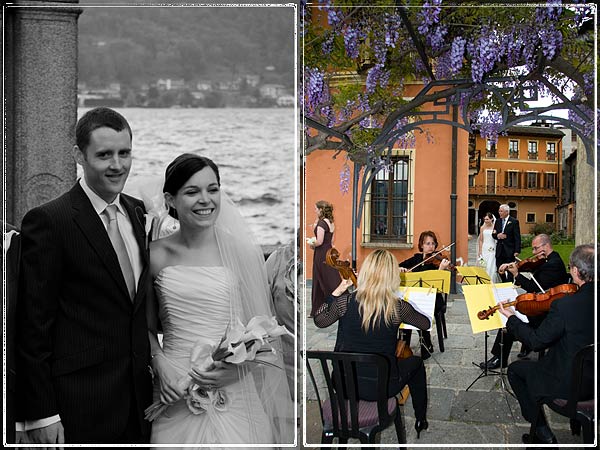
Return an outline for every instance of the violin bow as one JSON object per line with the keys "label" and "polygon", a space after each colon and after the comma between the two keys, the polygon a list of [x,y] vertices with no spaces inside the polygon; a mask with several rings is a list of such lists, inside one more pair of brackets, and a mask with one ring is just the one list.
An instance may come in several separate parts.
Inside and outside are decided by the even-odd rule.
{"label": "violin bow", "polygon": [[425,259],[421,262],[414,266],[408,270],[410,272],[416,268],[422,265],[439,254],[447,250],[452,247],[455,243],[452,243],[438,251],[433,253],[432,254],[431,256]]}

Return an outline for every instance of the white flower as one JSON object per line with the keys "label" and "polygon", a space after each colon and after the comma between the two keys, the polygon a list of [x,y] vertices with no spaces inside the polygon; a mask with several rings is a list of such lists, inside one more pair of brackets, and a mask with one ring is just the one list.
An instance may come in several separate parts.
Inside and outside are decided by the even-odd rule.
{"label": "white flower", "polygon": [[311,238],[307,238],[306,241],[309,245],[314,245],[316,242],[316,238],[314,237],[309,237]]}
{"label": "white flower", "polygon": [[199,385],[195,384],[191,384],[188,388],[186,393],[184,396],[188,409],[195,415],[203,414],[207,409],[211,403],[211,400],[207,391],[203,390]]}

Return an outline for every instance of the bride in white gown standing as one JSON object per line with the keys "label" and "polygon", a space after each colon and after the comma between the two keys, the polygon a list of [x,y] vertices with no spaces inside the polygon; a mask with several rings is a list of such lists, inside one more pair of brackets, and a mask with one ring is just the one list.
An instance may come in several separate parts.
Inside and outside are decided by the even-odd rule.
{"label": "bride in white gown standing", "polygon": [[494,283],[499,283],[501,281],[497,273],[495,254],[496,250],[496,240],[492,238],[492,231],[494,230],[495,216],[489,212],[484,217],[484,222],[480,229],[478,240],[478,250],[479,260],[483,261],[482,265],[490,277],[490,281]]}
{"label": "bride in white gown standing", "polygon": [[[210,159],[192,154],[182,154],[167,167],[163,191],[170,215],[179,220],[179,229],[174,234],[150,243],[150,267],[156,299],[149,299],[148,316],[152,354],[152,368],[155,374],[154,399],[170,406],[152,422],[151,443],[204,444],[266,444],[293,443],[295,428],[293,424],[293,407],[289,394],[281,354],[277,355],[276,367],[251,361],[235,364],[216,361],[205,371],[195,373],[194,380],[213,401],[200,412],[187,404],[180,381],[190,372],[190,353],[199,339],[209,340],[218,345],[228,326],[239,318],[244,325],[255,315],[272,316],[263,254],[251,236],[236,208],[221,190],[218,168]],[[161,346],[156,335],[160,324],[164,338]]]}

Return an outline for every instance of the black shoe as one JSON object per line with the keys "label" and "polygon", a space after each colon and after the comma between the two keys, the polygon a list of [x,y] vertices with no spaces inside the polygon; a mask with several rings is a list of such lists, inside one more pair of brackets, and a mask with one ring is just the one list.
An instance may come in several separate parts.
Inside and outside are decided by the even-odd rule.
{"label": "black shoe", "polygon": [[547,439],[541,439],[536,435],[538,434],[534,434],[533,438],[534,439],[530,441],[531,437],[529,433],[526,433],[522,435],[522,442],[526,444],[557,444],[557,440],[555,436],[553,435]]}
{"label": "black shoe", "polygon": [[517,355],[518,358],[526,358],[529,354],[531,352],[528,348],[523,345],[522,344],[520,351]]}
{"label": "black shoe", "polygon": [[424,420],[417,420],[415,423],[415,429],[417,433],[417,439],[420,439],[420,432],[428,429],[428,423],[426,419],[422,419]]}
{"label": "black shoe", "polygon": [[500,358],[493,356],[493,357],[488,360],[488,361],[480,363],[479,365],[482,370],[485,370],[487,367],[487,370],[491,370],[496,369],[500,367]]}

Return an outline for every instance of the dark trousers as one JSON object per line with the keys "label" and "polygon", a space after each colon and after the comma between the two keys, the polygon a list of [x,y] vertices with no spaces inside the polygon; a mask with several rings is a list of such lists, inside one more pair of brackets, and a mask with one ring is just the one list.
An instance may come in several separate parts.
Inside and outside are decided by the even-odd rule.
{"label": "dark trousers", "polygon": [[[493,356],[500,358],[501,356],[502,366],[506,367],[513,343],[516,340],[513,334],[504,329],[500,329],[497,334],[491,351]],[[546,315],[546,314],[536,316],[528,316],[529,324],[535,329],[542,323]],[[504,333],[503,340],[502,339],[501,333]],[[501,348],[501,342],[503,345]]]}
{"label": "dark trousers", "polygon": [[[536,386],[536,382],[533,377],[536,372],[537,361],[532,361],[522,360],[511,363],[507,371],[508,380],[515,395],[520,405],[523,418],[529,422],[532,423],[536,417],[537,411],[537,399],[532,392],[532,387]],[[545,416],[542,409],[542,413],[538,419],[537,426],[547,425]]]}
{"label": "dark trousers", "polygon": [[426,416],[428,398],[427,391],[426,371],[423,361],[420,357],[413,356],[405,359],[398,360],[397,364],[399,379],[394,379],[390,382],[397,384],[397,390],[394,386],[394,391],[399,392],[403,389],[405,385],[409,386],[415,417],[418,420],[424,420]]}
{"label": "dark trousers", "polygon": [[507,366],[508,361],[512,346],[515,340],[515,338],[513,334],[504,329],[499,329],[496,336],[491,352],[493,356],[501,358],[503,368]]}

